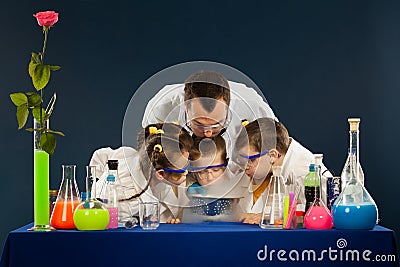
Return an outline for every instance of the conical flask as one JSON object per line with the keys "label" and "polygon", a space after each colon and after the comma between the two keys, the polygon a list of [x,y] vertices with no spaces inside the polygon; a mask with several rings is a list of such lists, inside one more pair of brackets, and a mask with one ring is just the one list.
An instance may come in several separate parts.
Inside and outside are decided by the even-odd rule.
{"label": "conical flask", "polygon": [[[333,226],[332,216],[329,210],[321,199],[321,192],[315,192],[315,196],[314,200],[312,204],[308,209],[304,217],[304,225],[306,229],[322,230],[331,229]],[[320,164],[316,161],[314,174],[315,184],[321,184],[320,174]],[[319,186],[314,188],[316,190],[321,190]]]}
{"label": "conical flask", "polygon": [[284,211],[284,198],[286,194],[286,189],[285,185],[284,180],[281,174],[281,166],[272,166],[273,173],[270,181],[266,190],[266,197],[259,226],[264,229],[283,229]]}
{"label": "conical flask", "polygon": [[[341,181],[342,187],[344,187],[350,179],[351,175],[350,170],[350,162],[356,162],[356,156],[355,158],[356,150],[356,146],[353,144],[351,151],[349,147],[348,152],[348,156],[346,160],[345,164],[342,170],[341,177]],[[358,164],[359,170],[359,179],[362,185],[364,185],[364,173],[360,163]],[[352,151],[351,153],[349,152]]]}
{"label": "conical flask", "polygon": [[81,201],[78,189],[76,182],[75,175],[76,165],[62,165],[62,181],[58,192],[57,199],[55,203],[51,217],[50,222],[53,227],[57,229],[75,229],[75,225],[73,219],[73,215],[75,210]]}
{"label": "conical flask", "polygon": [[108,224],[110,216],[106,206],[95,198],[96,194],[96,183],[95,166],[86,166],[86,199],[81,202],[76,209],[73,217],[75,225],[78,230],[105,230]]}
{"label": "conical flask", "polygon": [[360,118],[349,118],[348,121],[350,125],[350,150],[351,152],[354,145],[356,147],[355,160],[350,160],[350,172],[351,174],[350,179],[344,187],[341,193],[332,206],[332,211],[334,224],[336,229],[373,229],[378,220],[378,209],[373,199],[366,189],[361,183],[359,177],[360,174],[358,166],[360,165],[359,160],[359,128]]}

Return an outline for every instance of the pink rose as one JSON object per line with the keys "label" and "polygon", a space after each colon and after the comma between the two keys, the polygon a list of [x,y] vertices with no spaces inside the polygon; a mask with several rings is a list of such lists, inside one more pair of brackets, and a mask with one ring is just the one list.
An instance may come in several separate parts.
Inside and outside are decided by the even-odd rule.
{"label": "pink rose", "polygon": [[39,12],[33,15],[35,18],[36,16],[39,25],[42,26],[50,27],[57,23],[58,19],[58,13],[57,13],[53,11],[45,11],[43,12]]}

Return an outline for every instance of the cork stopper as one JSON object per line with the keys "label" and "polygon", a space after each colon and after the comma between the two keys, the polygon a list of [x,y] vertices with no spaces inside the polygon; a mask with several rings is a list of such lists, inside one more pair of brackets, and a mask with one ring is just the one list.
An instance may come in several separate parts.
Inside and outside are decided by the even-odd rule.
{"label": "cork stopper", "polygon": [[349,118],[348,121],[350,125],[350,131],[358,131],[359,129],[360,118]]}

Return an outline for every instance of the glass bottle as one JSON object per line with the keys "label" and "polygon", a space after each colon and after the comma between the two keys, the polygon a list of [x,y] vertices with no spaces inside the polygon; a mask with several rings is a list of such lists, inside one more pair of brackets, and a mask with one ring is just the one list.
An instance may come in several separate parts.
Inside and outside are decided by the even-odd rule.
{"label": "glass bottle", "polygon": [[[341,180],[342,188],[345,186],[350,179],[351,175],[350,170],[350,162],[356,162],[356,150],[357,144],[354,143],[354,138],[351,142],[352,149],[349,148],[348,151],[348,156],[347,158],[341,174]],[[364,185],[364,173],[360,163],[358,163],[359,171],[359,179],[362,185]],[[349,152],[352,151],[351,153]]]}
{"label": "glass bottle", "polygon": [[304,224],[305,228],[309,229],[322,230],[331,229],[333,226],[333,222],[331,213],[321,199],[321,187],[319,186],[321,183],[320,171],[320,167],[322,163],[322,156],[319,154],[315,154],[315,162],[313,176],[314,174],[314,184],[319,185],[315,187],[316,192],[314,193],[315,197],[312,205],[308,208],[304,217]]}
{"label": "glass bottle", "polygon": [[359,128],[360,118],[349,118],[348,120],[350,127],[350,152],[353,148],[353,143],[356,147],[355,159],[350,161],[350,179],[344,187],[341,193],[332,206],[332,211],[334,223],[336,229],[373,229],[378,220],[378,209],[373,199],[366,189],[361,183],[359,176],[360,174],[358,166],[360,166],[359,161]]}
{"label": "glass bottle", "polygon": [[266,190],[266,197],[259,226],[264,229],[283,229],[284,211],[284,198],[286,194],[286,189],[285,185],[284,180],[281,174],[281,166],[272,166],[273,173],[270,181]]}
{"label": "glass bottle", "polygon": [[320,198],[320,179],[316,179],[316,174],[318,177],[317,167],[316,169],[315,164],[310,164],[309,167],[309,172],[305,177],[304,181],[305,191],[305,196],[306,202],[305,207],[305,211],[307,211],[314,201],[316,197]]}
{"label": "glass bottle", "polygon": [[52,226],[57,229],[75,229],[75,225],[73,219],[73,215],[76,208],[81,201],[80,196],[76,182],[75,175],[76,165],[62,165],[62,179],[60,187],[58,193],[56,202],[54,206],[50,221]]}
{"label": "glass bottle", "polygon": [[106,180],[106,184],[104,185],[104,189],[100,198],[102,201],[106,206],[109,212],[110,218],[109,223],[107,227],[107,229],[113,229],[118,228],[118,203],[117,192],[115,186],[115,176],[111,174],[107,176]]}
{"label": "glass bottle", "polygon": [[75,225],[78,230],[105,230],[109,222],[109,213],[106,207],[103,203],[99,201],[95,198],[96,194],[96,179],[97,179],[95,174],[96,166],[86,166],[86,199],[81,202],[76,209],[73,217]]}

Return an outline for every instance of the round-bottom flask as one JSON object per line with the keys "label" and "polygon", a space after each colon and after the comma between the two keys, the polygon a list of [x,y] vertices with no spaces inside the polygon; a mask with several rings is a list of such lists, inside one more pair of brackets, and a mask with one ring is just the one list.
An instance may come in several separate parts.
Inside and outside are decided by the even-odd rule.
{"label": "round-bottom flask", "polygon": [[[83,202],[79,204],[74,213],[74,217],[73,217],[75,225],[78,230],[105,230],[109,222],[110,216],[106,206],[95,198],[96,179],[95,174],[95,166],[87,166],[86,189],[87,189],[86,198]],[[92,185],[90,186],[90,182],[92,180]],[[92,191],[90,191],[90,187],[92,188]],[[91,192],[91,194],[87,193]]]}
{"label": "round-bottom flask", "polygon": [[365,188],[360,182],[355,179],[353,179],[348,182],[343,191],[332,206],[332,211],[334,224],[336,229],[373,229],[378,220],[378,210],[374,201]]}
{"label": "round-bottom flask", "polygon": [[327,230],[332,228],[333,226],[333,222],[331,213],[323,203],[321,203],[319,199],[316,199],[311,207],[309,208],[304,217],[304,224],[305,228],[309,229],[320,230]]}

